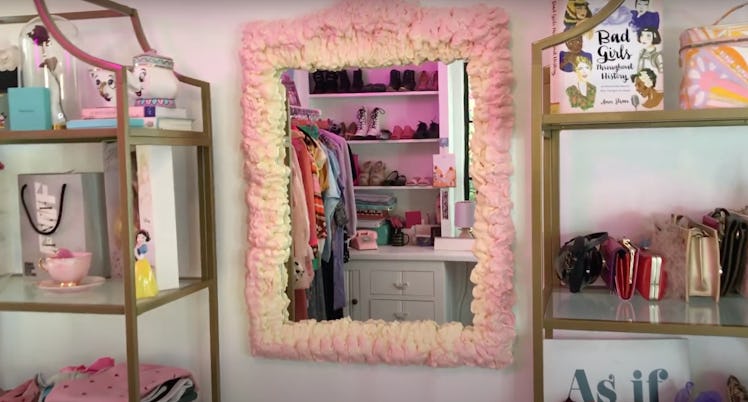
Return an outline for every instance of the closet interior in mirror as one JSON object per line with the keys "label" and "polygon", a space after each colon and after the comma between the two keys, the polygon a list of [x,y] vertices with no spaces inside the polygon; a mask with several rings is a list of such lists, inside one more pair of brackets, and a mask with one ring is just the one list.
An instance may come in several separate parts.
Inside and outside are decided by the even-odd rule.
{"label": "closet interior in mirror", "polygon": [[413,321],[428,320],[441,324],[454,321],[471,326],[473,318],[470,308],[473,286],[469,276],[477,260],[473,252],[474,194],[470,178],[468,137],[471,130],[471,113],[464,61],[456,61],[448,64],[438,62],[371,68],[350,67],[337,70],[285,70],[281,76],[289,104],[289,134],[291,138],[287,160],[291,173],[289,189],[292,248],[287,264],[288,274],[289,317],[293,321],[307,320],[326,321],[348,317],[353,320]]}

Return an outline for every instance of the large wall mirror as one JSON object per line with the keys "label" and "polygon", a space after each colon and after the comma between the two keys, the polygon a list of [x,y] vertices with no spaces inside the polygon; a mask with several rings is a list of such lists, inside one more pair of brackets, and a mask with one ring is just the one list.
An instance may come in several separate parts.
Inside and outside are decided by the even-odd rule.
{"label": "large wall mirror", "polygon": [[[449,366],[466,365],[499,368],[511,363],[515,333],[512,244],[514,237],[509,189],[512,166],[510,148],[514,118],[511,93],[513,84],[508,15],[501,9],[485,6],[445,8],[422,7],[412,2],[389,0],[374,2],[347,0],[327,9],[296,19],[254,22],[245,26],[241,54],[243,69],[243,132],[244,168],[247,181],[248,220],[245,293],[249,316],[251,350],[255,355],[279,358],[348,362]],[[467,66],[469,89],[473,104],[470,118],[474,129],[470,139],[470,173],[476,192],[473,256],[477,262],[469,271],[472,295],[469,321],[444,319],[391,320],[350,317],[319,321],[314,319],[292,320],[289,316],[289,275],[286,266],[292,251],[288,126],[285,88],[280,75],[287,70],[334,71],[357,68],[388,69],[394,66],[454,65],[465,61]]]}

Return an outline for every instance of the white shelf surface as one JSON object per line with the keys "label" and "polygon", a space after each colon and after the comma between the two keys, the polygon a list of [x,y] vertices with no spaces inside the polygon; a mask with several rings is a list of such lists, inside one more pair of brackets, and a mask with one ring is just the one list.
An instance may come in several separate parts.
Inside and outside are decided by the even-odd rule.
{"label": "white shelf surface", "polygon": [[456,251],[436,250],[432,247],[406,246],[399,247],[387,245],[384,245],[375,250],[357,250],[350,247],[350,257],[352,261],[371,260],[421,261],[446,261],[469,262],[476,262],[477,260],[473,253],[469,251]]}
{"label": "white shelf surface", "polygon": [[[124,314],[124,290],[123,281],[118,279],[106,279],[102,285],[75,292],[64,293],[39,289],[34,280],[18,275],[0,277],[0,311],[36,311],[59,312],[115,314]],[[180,279],[178,289],[160,291],[158,295],[152,298],[138,300],[138,310],[142,312],[179,297],[177,294],[190,288],[195,291],[207,286],[198,279]]]}
{"label": "white shelf surface", "polygon": [[407,143],[411,144],[424,143],[438,143],[440,138],[428,138],[426,139],[410,139],[388,140],[348,140],[347,143],[351,145],[380,145],[384,144],[389,145],[405,144]]}
{"label": "white shelf surface", "polygon": [[618,296],[604,289],[583,289],[578,293],[571,293],[565,288],[554,290],[552,296],[553,308],[546,311],[546,319],[563,320],[601,321],[625,323],[664,324],[682,324],[700,326],[744,327],[748,332],[748,299],[735,294],[720,298],[719,303],[708,297],[691,297],[688,303],[681,299],[668,298],[658,301],[648,301],[637,293],[628,301],[620,300]]}
{"label": "white shelf surface", "polygon": [[412,185],[404,185],[402,186],[354,186],[354,191],[363,190],[420,190],[439,189],[439,187],[430,186]]}
{"label": "white shelf surface", "polygon": [[316,98],[350,98],[373,97],[392,97],[415,96],[435,96],[440,93],[437,91],[403,91],[401,92],[370,92],[348,93],[332,93],[310,94],[309,97],[313,99]]}

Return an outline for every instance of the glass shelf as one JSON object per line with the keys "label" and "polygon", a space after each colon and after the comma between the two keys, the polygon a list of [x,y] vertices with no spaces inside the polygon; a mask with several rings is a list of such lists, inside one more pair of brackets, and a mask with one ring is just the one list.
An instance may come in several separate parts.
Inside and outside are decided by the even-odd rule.
{"label": "glass shelf", "polygon": [[[33,280],[27,279],[20,275],[13,275],[0,278],[0,311],[64,312],[69,313],[110,314],[125,314],[123,280],[107,279],[102,285],[77,292],[61,293],[39,289]],[[156,297],[138,300],[137,305],[138,315],[208,287],[210,282],[196,278],[192,279],[180,279],[180,288],[161,291]]]}
{"label": "glass shelf", "polygon": [[566,288],[553,290],[551,297],[552,308],[547,308],[545,316],[545,329],[652,333],[659,334],[702,335],[748,337],[748,300],[738,295],[724,297],[716,304],[712,298],[700,297],[691,298],[687,304],[684,300],[666,298],[660,301],[649,301],[637,294],[630,300],[624,301],[606,289],[586,288],[578,293],[570,293]]}
{"label": "glass shelf", "polygon": [[546,114],[542,116],[542,129],[549,130],[594,129],[603,128],[609,129],[622,128],[676,127],[723,126],[739,126],[748,125],[748,109],[744,108],[726,109],[680,110],[625,112],[572,113],[562,114]]}

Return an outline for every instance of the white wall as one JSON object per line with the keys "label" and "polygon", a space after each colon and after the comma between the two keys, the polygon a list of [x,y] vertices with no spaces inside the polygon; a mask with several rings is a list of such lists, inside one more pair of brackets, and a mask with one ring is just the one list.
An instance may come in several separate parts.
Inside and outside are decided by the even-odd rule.
{"label": "white wall", "polygon": [[[541,1],[491,0],[486,2],[503,6],[511,16],[516,84],[515,90],[516,120],[514,148],[515,172],[512,193],[517,234],[515,249],[516,262],[517,324],[516,363],[503,370],[349,365],[256,359],[249,354],[246,306],[243,295],[246,215],[240,144],[240,64],[238,55],[242,24],[252,20],[290,17],[334,3],[330,0],[280,2],[216,0],[210,2],[129,0],[123,2],[138,9],[150,42],[160,52],[175,58],[178,71],[212,82],[217,216],[217,244],[219,275],[222,389],[224,401],[381,401],[529,401],[532,395],[531,316],[529,145],[530,117],[530,43],[550,33],[550,12],[539,11]],[[78,316],[46,314],[0,313],[0,387],[11,387],[38,370],[52,370],[67,364],[83,364],[105,353],[118,358],[124,357],[123,320],[119,317]],[[195,372],[203,389],[208,392],[209,363],[207,356],[206,297],[200,294],[141,316],[141,360],[186,366]],[[677,34],[683,27],[710,22],[730,5],[740,3],[736,0],[720,1],[720,8],[693,0],[679,1],[677,9],[668,8],[665,24],[674,26],[666,30],[667,49],[666,66],[669,76],[666,83],[670,107],[677,84]],[[606,212],[618,197],[606,193],[605,202],[593,202],[581,182],[573,182],[570,193],[582,205],[564,219],[564,233],[589,230],[588,222],[576,223],[585,210]],[[114,46],[99,46],[104,54],[126,64],[136,48],[121,24],[116,28],[88,29],[99,43],[112,34]],[[621,187],[650,178],[650,170],[640,169],[633,180],[625,181],[626,171],[613,171],[609,177],[620,177]],[[718,369],[717,362],[736,371],[742,361],[737,358],[701,362],[710,373]],[[16,7],[11,12],[31,13],[28,0],[4,0],[3,10]],[[664,148],[680,150],[684,140],[659,135],[653,139]],[[731,340],[728,352],[745,357],[746,342]],[[608,156],[588,153],[579,157],[598,156],[590,164],[601,170],[607,167]],[[569,140],[605,146],[607,139],[578,136]],[[702,337],[695,342],[694,351],[705,356],[715,356],[702,352],[707,345]],[[423,5],[455,5],[447,0],[424,0]],[[638,202],[615,206],[635,210],[647,202]],[[580,167],[563,178],[580,176],[586,168]],[[638,164],[647,164],[649,160],[633,159]],[[682,200],[676,193],[669,198]]]}

